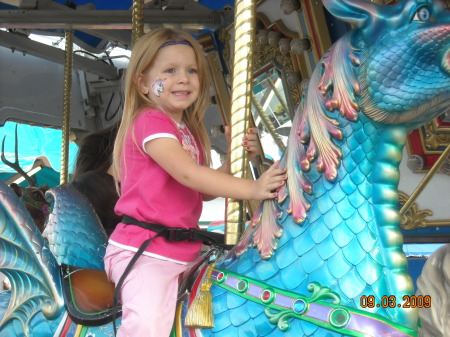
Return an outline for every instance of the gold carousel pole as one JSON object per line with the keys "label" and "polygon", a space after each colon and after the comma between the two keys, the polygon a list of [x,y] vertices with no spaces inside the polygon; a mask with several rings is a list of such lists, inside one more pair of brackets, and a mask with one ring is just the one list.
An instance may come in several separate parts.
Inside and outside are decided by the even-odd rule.
{"label": "gold carousel pole", "polygon": [[[234,40],[234,50],[231,105],[231,136],[230,161],[230,173],[234,176],[242,178],[246,176],[246,171],[248,167],[248,160],[245,149],[241,146],[241,141],[248,128],[251,103],[250,99],[252,80],[252,66],[253,48],[255,25],[255,0],[235,0],[235,7]],[[228,199],[226,209],[226,220],[225,243],[231,245],[237,243],[243,231],[245,215],[245,206],[244,202],[232,199]]]}
{"label": "gold carousel pole", "polygon": [[420,194],[432,178],[437,171],[438,171],[450,154],[450,143],[422,180],[402,207],[400,211],[400,216],[403,216],[409,209]]}
{"label": "gold carousel pole", "polygon": [[138,39],[142,36],[144,31],[143,27],[144,13],[144,0],[133,0],[132,11],[132,47]]}
{"label": "gold carousel pole", "polygon": [[[73,31],[68,29],[65,33],[65,56],[64,79],[64,89],[63,108],[64,110],[62,126],[62,139],[61,162],[60,184],[68,183],[68,165],[70,122],[70,114],[72,79],[73,57]],[[132,46],[137,40],[137,39],[143,35],[144,0],[133,0],[132,13]]]}
{"label": "gold carousel pole", "polygon": [[274,125],[268,117],[260,103],[255,95],[252,92],[251,99],[256,112],[261,119],[262,124],[265,126],[267,131],[273,139],[278,148],[279,148],[280,152],[284,152],[285,148],[285,146],[280,137],[276,132]]}
{"label": "gold carousel pole", "polygon": [[62,134],[61,164],[60,181],[61,185],[68,182],[68,166],[69,144],[70,124],[71,102],[72,79],[73,57],[73,31],[68,29],[65,33],[65,54],[64,77],[64,86],[63,109]]}
{"label": "gold carousel pole", "polygon": [[279,91],[276,87],[275,84],[271,78],[269,77],[267,80],[275,95],[279,101],[285,111],[289,111],[285,100],[282,96]]}

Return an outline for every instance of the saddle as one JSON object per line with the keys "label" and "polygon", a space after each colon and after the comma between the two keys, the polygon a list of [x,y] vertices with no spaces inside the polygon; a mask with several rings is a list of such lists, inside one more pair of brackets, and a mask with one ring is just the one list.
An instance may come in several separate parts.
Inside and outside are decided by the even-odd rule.
{"label": "saddle", "polygon": [[114,293],[115,285],[107,279],[106,272],[102,270],[86,269],[65,265],[61,266],[63,293],[67,311],[69,316],[75,323],[87,326],[100,326],[113,321],[114,317],[120,316],[121,312],[120,307],[116,314],[113,313],[114,305]]}
{"label": "saddle", "polygon": [[[104,270],[86,269],[63,264],[61,267],[63,290],[63,294],[67,311],[69,316],[75,323],[87,326],[100,326],[111,322],[121,315],[121,310],[120,305],[115,313],[114,298],[115,284],[109,281]],[[207,265],[209,260],[214,259],[221,254],[221,249],[214,247],[203,254],[183,277],[180,281],[180,285],[178,293],[178,299],[185,297],[190,291],[198,275],[204,266]]]}

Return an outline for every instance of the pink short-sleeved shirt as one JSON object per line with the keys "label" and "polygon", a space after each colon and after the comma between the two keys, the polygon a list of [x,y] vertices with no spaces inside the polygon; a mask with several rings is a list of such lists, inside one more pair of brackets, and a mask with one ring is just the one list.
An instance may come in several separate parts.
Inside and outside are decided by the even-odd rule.
{"label": "pink short-sleeved shirt", "polygon": [[[198,223],[202,210],[202,194],[179,183],[157,164],[145,151],[145,143],[154,139],[163,137],[177,139],[199,165],[203,164],[203,153],[202,148],[198,141],[189,137],[190,133],[184,129],[165,114],[158,110],[144,110],[136,119],[132,128],[136,142],[134,142],[130,131],[126,137],[124,150],[122,156],[121,194],[114,211],[119,215],[128,215],[138,220],[172,227],[193,228],[198,229]],[[202,243],[185,241],[170,242],[159,236],[153,240],[143,254],[155,257],[185,263],[191,262],[198,257]],[[127,225],[119,223],[111,236],[109,242],[124,249],[136,251],[143,242],[156,234],[153,232],[134,225]],[[183,123],[182,127],[186,128]]]}

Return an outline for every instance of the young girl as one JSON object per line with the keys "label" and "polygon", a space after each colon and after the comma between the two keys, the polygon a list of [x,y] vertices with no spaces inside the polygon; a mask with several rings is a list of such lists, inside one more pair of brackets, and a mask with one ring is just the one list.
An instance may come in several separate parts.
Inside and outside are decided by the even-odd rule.
{"label": "young girl", "polygon": [[[139,223],[149,223],[178,228],[197,229],[203,201],[218,196],[239,199],[252,199],[261,200],[276,197],[276,190],[283,185],[286,179],[285,170],[273,166],[256,181],[236,178],[218,170],[210,169],[209,142],[203,121],[204,114],[210,99],[209,95],[210,89],[206,62],[199,44],[189,34],[169,29],[153,30],[140,38],[134,46],[125,79],[125,103],[120,127],[116,138],[113,160],[114,177],[120,185],[121,194],[115,208],[116,213],[131,221],[122,221],[111,235],[105,258],[105,268],[109,278],[117,284],[135,253],[144,241],[155,236],[155,232],[141,227]],[[142,337],[169,337],[174,317],[179,275],[188,269],[189,263],[198,258],[202,243],[194,241],[168,241],[163,237],[156,237],[147,247],[126,276],[119,290],[122,307],[122,323],[117,336]]]}

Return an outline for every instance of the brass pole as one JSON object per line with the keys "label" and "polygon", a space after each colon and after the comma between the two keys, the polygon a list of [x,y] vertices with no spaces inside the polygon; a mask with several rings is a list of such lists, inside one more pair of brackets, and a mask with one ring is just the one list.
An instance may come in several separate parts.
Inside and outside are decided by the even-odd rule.
{"label": "brass pole", "polygon": [[132,47],[138,39],[143,35],[144,31],[143,27],[144,11],[144,0],[133,0],[132,9]]}
{"label": "brass pole", "polygon": [[64,77],[64,85],[63,108],[62,135],[61,163],[60,184],[64,184],[68,182],[68,166],[69,144],[70,124],[71,102],[72,77],[73,59],[73,31],[70,30],[65,32],[65,54]]}
{"label": "brass pole", "polygon": [[273,139],[275,143],[281,152],[284,152],[285,148],[285,146],[278,134],[276,132],[272,122],[271,122],[260,103],[257,98],[253,93],[252,96],[252,102],[258,115],[260,116],[261,120],[261,121],[266,128],[266,129]]}
{"label": "brass pole", "polygon": [[442,154],[422,180],[420,183],[403,206],[400,211],[400,216],[403,216],[409,209],[423,190],[434,175],[438,171],[450,154],[450,143]]}
{"label": "brass pole", "polygon": [[[246,172],[248,165],[248,160],[245,149],[241,145],[242,138],[248,129],[251,104],[250,99],[252,80],[252,70],[253,46],[255,31],[255,0],[236,0],[235,5],[234,40],[234,52],[232,86],[231,113],[231,132],[230,165],[230,173],[234,176],[242,178],[246,176]],[[245,209],[244,202],[231,199],[227,200],[226,215],[226,220],[225,243],[231,245],[237,243],[243,231],[245,218]]]}
{"label": "brass pole", "polygon": [[275,95],[279,101],[282,106],[283,109],[287,112],[289,112],[286,102],[282,96],[279,91],[276,87],[275,84],[270,77],[267,80]]}

